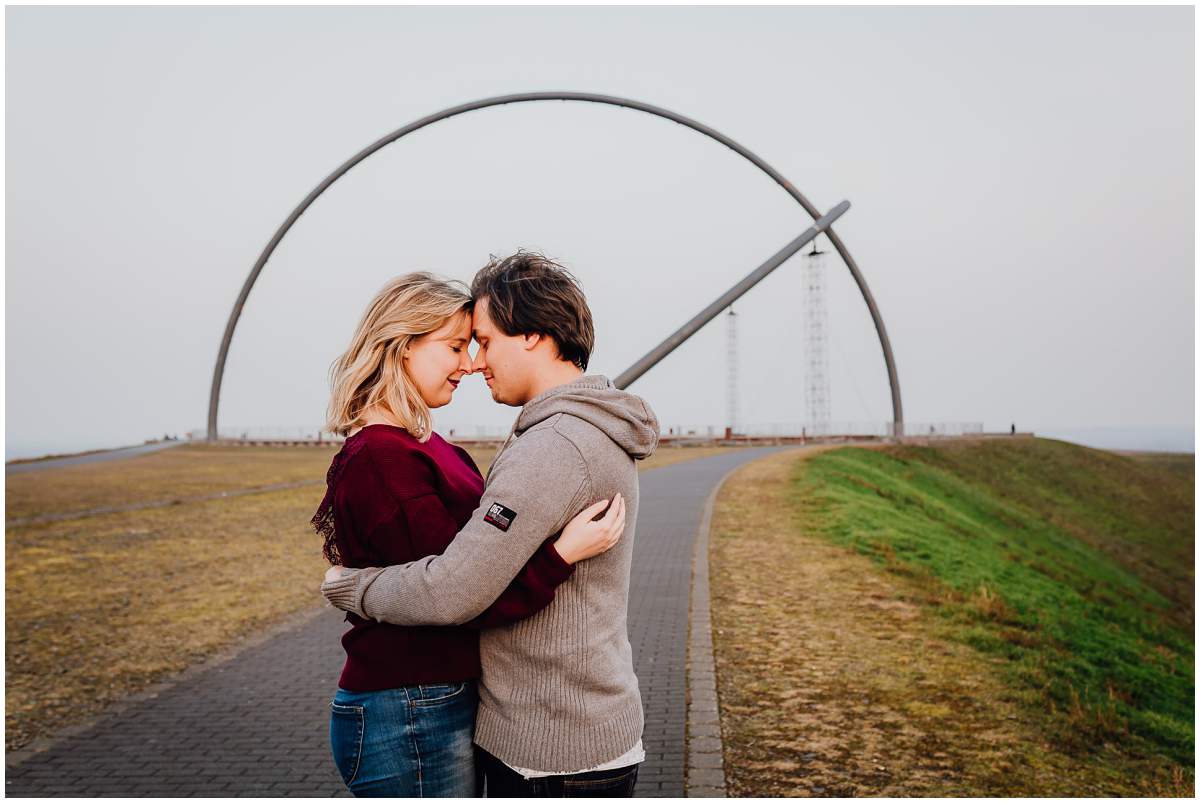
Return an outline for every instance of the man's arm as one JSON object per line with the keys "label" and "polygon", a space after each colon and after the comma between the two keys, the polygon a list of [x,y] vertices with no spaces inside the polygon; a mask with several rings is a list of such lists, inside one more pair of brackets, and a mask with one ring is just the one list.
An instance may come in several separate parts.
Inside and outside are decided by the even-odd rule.
{"label": "man's arm", "polygon": [[347,570],[340,579],[322,585],[322,592],[337,607],[364,617],[401,625],[464,624],[482,613],[504,590],[546,539],[559,530],[590,501],[592,492],[587,467],[574,444],[551,428],[530,431],[511,445],[493,467],[479,508],[442,554],[383,569]]}
{"label": "man's arm", "polygon": [[574,565],[566,563],[556,550],[553,536],[544,542],[500,595],[479,615],[463,624],[474,629],[486,629],[508,625],[532,616],[546,607],[554,600],[557,588],[574,574]]}
{"label": "man's arm", "polygon": [[[430,493],[402,502],[391,518],[382,522],[372,530],[369,539],[379,560],[387,565],[402,564],[417,555],[435,555],[443,553],[458,533],[458,523],[446,508],[439,493]],[[557,588],[573,574],[574,566],[564,560],[555,547],[557,532],[543,542],[499,596],[478,616],[468,622],[464,626],[480,629],[503,626],[534,615],[553,601]]]}

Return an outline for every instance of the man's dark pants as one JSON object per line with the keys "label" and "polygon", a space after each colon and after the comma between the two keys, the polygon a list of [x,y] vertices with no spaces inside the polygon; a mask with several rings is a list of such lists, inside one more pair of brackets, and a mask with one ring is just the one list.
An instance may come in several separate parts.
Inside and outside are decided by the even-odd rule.
{"label": "man's dark pants", "polygon": [[490,797],[632,797],[637,778],[638,764],[607,770],[526,779],[506,765],[502,761],[476,745],[476,767],[481,769],[485,780],[485,796]]}

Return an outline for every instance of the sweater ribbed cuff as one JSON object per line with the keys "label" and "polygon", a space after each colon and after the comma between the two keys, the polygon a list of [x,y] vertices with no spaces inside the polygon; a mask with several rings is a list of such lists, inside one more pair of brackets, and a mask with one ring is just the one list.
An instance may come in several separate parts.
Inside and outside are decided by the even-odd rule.
{"label": "sweater ribbed cuff", "polygon": [[359,588],[359,582],[364,572],[358,570],[346,570],[341,577],[331,581],[322,582],[321,593],[335,608],[362,616],[360,605],[361,595]]}

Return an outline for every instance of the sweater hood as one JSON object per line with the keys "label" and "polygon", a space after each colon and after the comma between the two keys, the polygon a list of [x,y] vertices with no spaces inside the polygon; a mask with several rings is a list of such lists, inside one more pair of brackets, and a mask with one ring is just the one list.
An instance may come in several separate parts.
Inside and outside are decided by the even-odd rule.
{"label": "sweater hood", "polygon": [[558,413],[570,415],[594,425],[625,450],[635,460],[644,459],[653,453],[658,444],[660,431],[657,417],[641,397],[618,389],[603,375],[594,374],[583,376],[572,382],[549,389],[528,402],[518,416],[514,429],[517,435]]}

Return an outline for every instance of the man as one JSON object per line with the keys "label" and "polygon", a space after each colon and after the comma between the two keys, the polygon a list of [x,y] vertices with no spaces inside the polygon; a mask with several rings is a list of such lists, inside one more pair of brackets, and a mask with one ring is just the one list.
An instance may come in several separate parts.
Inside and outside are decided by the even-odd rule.
{"label": "man", "polygon": [[564,268],[540,255],[522,252],[486,265],[473,280],[473,333],[479,347],[472,369],[483,374],[496,402],[522,407],[511,434],[493,462],[479,508],[443,554],[386,569],[332,570],[321,590],[339,609],[398,625],[455,624],[470,621],[496,598],[540,545],[590,503],[622,494],[626,505],[626,530],[616,547],[579,565],[544,611],[513,625],[482,631],[480,641],[481,671],[475,741],[489,796],[632,795],[642,751],[643,714],[626,626],[629,580],[638,505],[638,479],[634,461],[649,456],[658,444],[658,419],[640,397],[615,389],[606,377],[584,374],[595,341],[591,313],[577,282]]}

